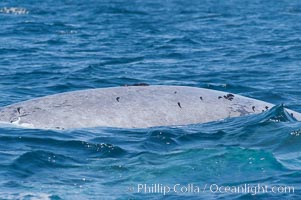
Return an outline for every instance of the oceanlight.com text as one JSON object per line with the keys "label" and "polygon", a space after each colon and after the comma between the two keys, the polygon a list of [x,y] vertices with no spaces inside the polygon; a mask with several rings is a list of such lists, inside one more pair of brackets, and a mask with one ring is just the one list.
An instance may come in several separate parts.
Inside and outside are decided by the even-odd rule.
{"label": "oceanlight.com text", "polygon": [[172,194],[199,194],[209,192],[209,193],[218,194],[218,193],[223,194],[249,194],[254,195],[268,193],[280,194],[289,193],[294,193],[295,191],[294,186],[280,185],[251,184],[231,185],[207,184],[200,185],[196,184],[178,184],[180,183],[172,184],[162,184],[158,183],[152,184],[146,184],[143,183],[128,187],[128,191],[135,193],[148,194],[161,194],[165,195]]}

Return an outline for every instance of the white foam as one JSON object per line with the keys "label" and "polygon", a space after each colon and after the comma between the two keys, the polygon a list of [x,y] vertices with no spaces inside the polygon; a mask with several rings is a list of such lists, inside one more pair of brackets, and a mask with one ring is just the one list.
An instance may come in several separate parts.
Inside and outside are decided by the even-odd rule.
{"label": "white foam", "polygon": [[33,124],[27,123],[20,123],[20,119],[21,120],[19,116],[18,120],[15,121],[10,123],[6,122],[0,121],[0,127],[17,127],[28,128],[32,129],[35,128]]}
{"label": "white foam", "polygon": [[11,123],[17,126],[20,126],[26,128],[34,128],[33,124],[27,123],[20,123],[21,119],[19,116],[18,118],[19,119]]}
{"label": "white foam", "polygon": [[70,30],[66,31],[58,31],[58,33],[63,35],[68,34],[77,34],[78,32],[74,30]]}
{"label": "white foam", "polygon": [[4,198],[10,200],[19,199],[23,199],[40,200],[49,200],[51,199],[51,195],[46,193],[37,193],[27,192],[23,192],[25,193],[15,194],[6,194],[0,193],[0,198]]}
{"label": "white foam", "polygon": [[22,15],[27,14],[30,12],[27,9],[18,7],[4,7],[0,9],[0,13],[11,14],[18,15]]}

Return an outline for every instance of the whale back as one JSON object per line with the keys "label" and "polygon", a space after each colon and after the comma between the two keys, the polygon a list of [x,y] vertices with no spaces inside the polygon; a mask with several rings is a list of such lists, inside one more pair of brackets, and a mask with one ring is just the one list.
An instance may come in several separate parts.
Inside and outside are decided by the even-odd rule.
{"label": "whale back", "polygon": [[[273,106],[272,104],[234,94],[201,88],[178,86],[131,86],[127,87],[120,87],[93,89],[58,94],[34,99],[10,105],[0,109],[0,121],[6,123],[10,123],[26,127],[49,129],[61,129],[76,128],[99,127],[142,128],[160,126],[183,125],[201,123],[225,119],[231,117],[235,117],[264,112]],[[293,111],[289,111],[297,118],[301,119],[300,114]]]}

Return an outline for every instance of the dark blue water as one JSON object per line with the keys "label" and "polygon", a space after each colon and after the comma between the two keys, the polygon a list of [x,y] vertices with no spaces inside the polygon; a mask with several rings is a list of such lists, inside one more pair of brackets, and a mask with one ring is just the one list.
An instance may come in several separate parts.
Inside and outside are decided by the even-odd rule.
{"label": "dark blue water", "polygon": [[[107,87],[144,82],[150,84],[195,86],[231,92],[266,101],[279,105],[284,103],[288,107],[301,113],[301,19],[301,2],[297,0],[265,1],[245,1],[233,0],[225,1],[143,0],[123,1],[119,0],[35,1],[4,0],[0,2],[0,106],[51,94],[82,89]],[[8,128],[0,127],[0,199],[277,199],[301,199],[301,124],[286,116],[282,106],[278,106],[268,112],[257,115],[217,122],[179,127],[163,127],[144,129],[123,129],[101,128],[67,131],[54,131]],[[260,185],[269,187],[293,187],[294,191],[270,192],[220,192],[209,191],[213,184],[221,186]],[[138,191],[139,184],[155,185],[172,187],[179,183],[178,193],[173,191],[164,195],[160,192]],[[200,192],[179,192],[182,186],[188,188],[188,183],[200,188]]]}

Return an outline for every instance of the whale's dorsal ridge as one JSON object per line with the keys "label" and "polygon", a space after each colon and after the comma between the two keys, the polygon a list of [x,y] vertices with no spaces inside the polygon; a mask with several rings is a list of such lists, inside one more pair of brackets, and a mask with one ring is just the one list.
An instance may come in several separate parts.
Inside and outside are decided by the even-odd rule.
{"label": "whale's dorsal ridge", "polygon": [[[224,119],[230,117],[235,117],[258,113],[264,111],[274,106],[269,103],[245,97],[235,94],[202,88],[191,87],[187,86],[169,86],[157,85],[151,86],[142,84],[133,86],[92,89],[69,92],[46,96],[14,104],[0,108],[0,121],[6,123],[13,123],[21,126],[45,129],[58,129],[80,128],[97,127],[101,126],[106,127],[135,128],[142,128],[158,126],[183,125],[209,122]],[[289,111],[296,119],[301,120],[300,113]]]}

